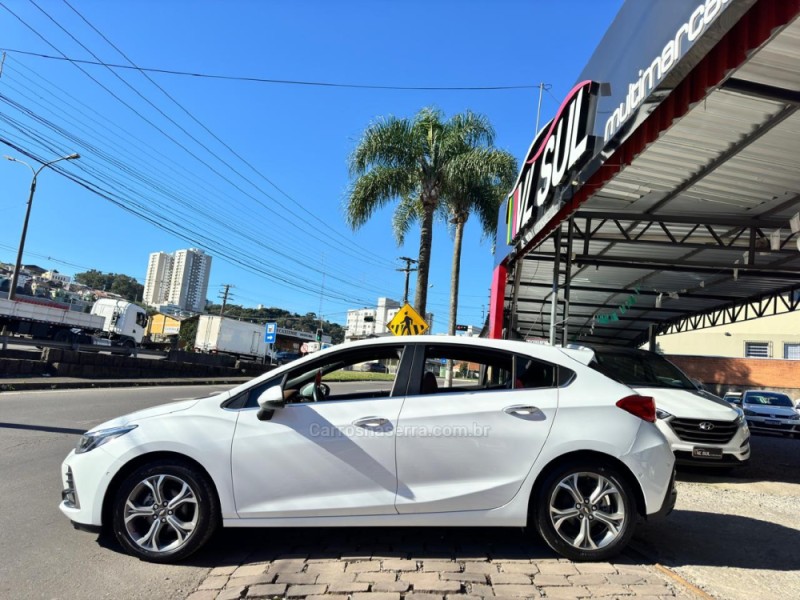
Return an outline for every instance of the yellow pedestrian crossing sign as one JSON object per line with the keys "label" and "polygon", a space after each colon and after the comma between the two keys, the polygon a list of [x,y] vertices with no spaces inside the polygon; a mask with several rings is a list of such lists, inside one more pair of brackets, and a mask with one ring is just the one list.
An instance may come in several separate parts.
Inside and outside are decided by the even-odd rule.
{"label": "yellow pedestrian crossing sign", "polygon": [[395,335],[420,335],[427,331],[429,327],[425,320],[407,303],[398,311],[398,312],[387,325],[388,329]]}

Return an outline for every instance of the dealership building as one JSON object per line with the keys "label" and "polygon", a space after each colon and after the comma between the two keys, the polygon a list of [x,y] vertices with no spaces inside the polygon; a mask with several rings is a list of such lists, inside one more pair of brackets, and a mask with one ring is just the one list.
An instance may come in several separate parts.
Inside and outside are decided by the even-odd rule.
{"label": "dealership building", "polygon": [[552,120],[536,133],[511,193],[500,209],[489,324],[489,337],[548,341],[557,344],[588,342],[634,347],[649,343],[653,349],[657,335],[701,329],[796,311],[800,300],[800,0],[627,0]]}

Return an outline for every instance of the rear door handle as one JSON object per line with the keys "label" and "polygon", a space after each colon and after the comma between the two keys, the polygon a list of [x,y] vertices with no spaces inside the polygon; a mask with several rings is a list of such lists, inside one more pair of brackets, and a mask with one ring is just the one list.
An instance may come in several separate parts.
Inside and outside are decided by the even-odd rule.
{"label": "rear door handle", "polygon": [[368,429],[379,429],[385,426],[389,421],[388,419],[380,417],[374,416],[359,419],[353,422],[353,425],[363,428]]}
{"label": "rear door handle", "polygon": [[545,415],[538,407],[529,405],[513,405],[515,406],[510,406],[504,409],[504,412],[510,415],[527,420],[535,420],[537,421],[545,419]]}

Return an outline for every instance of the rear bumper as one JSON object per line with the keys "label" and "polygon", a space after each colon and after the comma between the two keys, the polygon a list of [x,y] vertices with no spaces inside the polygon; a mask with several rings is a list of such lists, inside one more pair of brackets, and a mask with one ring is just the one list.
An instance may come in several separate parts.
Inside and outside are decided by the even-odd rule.
{"label": "rear bumper", "polygon": [[660,518],[665,517],[673,511],[677,500],[677,490],[675,482],[675,472],[674,469],[671,477],[669,490],[664,499],[662,506],[657,512],[648,515],[648,518]]}

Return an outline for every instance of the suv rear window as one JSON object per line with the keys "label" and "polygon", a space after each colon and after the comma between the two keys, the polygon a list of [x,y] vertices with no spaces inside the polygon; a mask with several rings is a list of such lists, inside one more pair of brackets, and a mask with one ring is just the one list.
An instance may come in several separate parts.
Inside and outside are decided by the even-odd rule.
{"label": "suv rear window", "polygon": [[617,381],[629,386],[638,387],[661,387],[696,390],[696,386],[674,365],[659,355],[645,352],[617,352],[606,350],[595,350],[595,358],[589,366]]}

